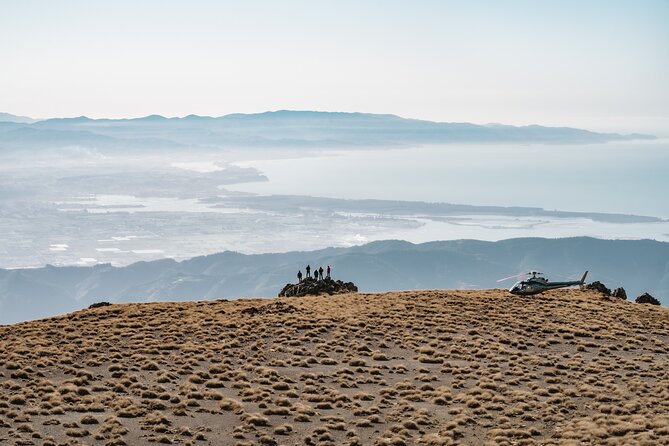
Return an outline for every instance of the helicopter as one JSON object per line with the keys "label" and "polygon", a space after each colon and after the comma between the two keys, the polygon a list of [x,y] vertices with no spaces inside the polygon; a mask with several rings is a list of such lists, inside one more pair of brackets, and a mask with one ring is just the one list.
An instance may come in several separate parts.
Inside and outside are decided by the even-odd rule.
{"label": "helicopter", "polygon": [[537,275],[543,275],[543,273],[535,271],[528,272],[498,280],[498,282],[514,278],[532,275],[532,277],[516,282],[509,290],[510,293],[516,295],[533,295],[541,293],[547,290],[573,286],[579,286],[581,290],[583,290],[585,281],[588,271],[585,271],[580,281],[551,282],[547,279],[543,277],[537,277]]}

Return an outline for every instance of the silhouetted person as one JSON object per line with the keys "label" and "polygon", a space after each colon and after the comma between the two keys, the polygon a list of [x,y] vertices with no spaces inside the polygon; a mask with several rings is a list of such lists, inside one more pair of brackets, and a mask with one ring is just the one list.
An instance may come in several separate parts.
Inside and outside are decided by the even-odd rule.
{"label": "silhouetted person", "polygon": [[323,273],[324,269],[321,267],[323,266],[321,266],[318,271],[319,275],[319,280],[323,280]]}
{"label": "silhouetted person", "polygon": [[326,274],[327,274],[326,276],[329,280],[331,277],[331,269],[329,265],[327,265]]}
{"label": "silhouetted person", "polygon": [[298,270],[297,276],[298,280],[298,283],[301,283],[302,279],[302,274],[301,270]]}
{"label": "silhouetted person", "polygon": [[306,269],[306,278],[310,278],[311,276],[311,268],[308,264],[305,269]]}

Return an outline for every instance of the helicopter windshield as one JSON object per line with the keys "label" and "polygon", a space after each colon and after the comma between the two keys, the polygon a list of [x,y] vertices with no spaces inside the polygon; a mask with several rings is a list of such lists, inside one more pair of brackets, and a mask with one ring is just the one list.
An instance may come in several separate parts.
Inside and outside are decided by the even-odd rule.
{"label": "helicopter windshield", "polygon": [[528,289],[529,287],[527,283],[523,281],[518,281],[520,282],[515,283],[509,290],[510,293],[515,294],[519,294]]}

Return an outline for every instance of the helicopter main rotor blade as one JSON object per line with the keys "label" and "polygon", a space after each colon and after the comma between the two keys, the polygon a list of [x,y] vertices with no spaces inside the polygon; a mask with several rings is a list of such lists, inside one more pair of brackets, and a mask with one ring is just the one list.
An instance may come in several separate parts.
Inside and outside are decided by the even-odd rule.
{"label": "helicopter main rotor blade", "polygon": [[497,280],[497,282],[500,282],[508,280],[513,278],[517,278],[531,274],[532,273],[522,273],[520,274],[519,274],[511,276]]}

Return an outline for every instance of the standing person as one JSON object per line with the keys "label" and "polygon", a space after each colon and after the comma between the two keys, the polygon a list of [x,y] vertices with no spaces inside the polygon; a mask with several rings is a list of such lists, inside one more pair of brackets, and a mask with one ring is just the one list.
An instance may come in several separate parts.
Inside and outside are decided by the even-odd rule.
{"label": "standing person", "polygon": [[326,276],[329,280],[331,277],[331,269],[329,265],[327,265],[326,274],[327,274]]}
{"label": "standing person", "polygon": [[319,270],[319,280],[323,281],[323,272],[324,270],[322,266],[320,266],[318,272]]}
{"label": "standing person", "polygon": [[311,269],[310,265],[307,265],[305,269],[306,269],[306,278],[310,278],[311,276]]}
{"label": "standing person", "polygon": [[301,283],[302,279],[302,274],[301,270],[298,270],[297,276],[298,280],[298,283]]}

